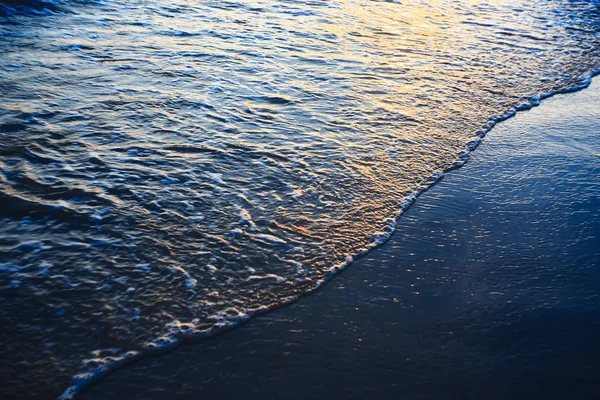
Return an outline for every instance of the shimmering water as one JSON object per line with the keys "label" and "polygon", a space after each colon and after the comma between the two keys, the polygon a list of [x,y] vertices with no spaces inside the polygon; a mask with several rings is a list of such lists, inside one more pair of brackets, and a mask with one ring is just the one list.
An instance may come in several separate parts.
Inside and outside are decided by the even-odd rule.
{"label": "shimmering water", "polygon": [[121,362],[174,345],[183,338],[207,335],[315,289],[355,257],[388,238],[401,211],[446,170],[463,163],[467,153],[496,121],[537,103],[547,94],[585,84],[589,73],[600,66],[598,3],[590,1],[415,1],[399,3],[367,1],[179,1],[151,0],[124,2],[107,1],[35,2],[35,8],[0,6],[0,268],[0,372],[11,396],[53,396],[69,386],[70,377],[81,372],[66,395]]}
{"label": "shimmering water", "polygon": [[398,220],[397,231],[386,244],[359,260],[314,295],[304,297],[294,305],[268,313],[233,331],[188,345],[160,357],[148,357],[118,371],[80,395],[83,400],[102,400],[121,397],[130,400],[187,400],[192,399],[299,400],[313,399],[346,400],[382,399],[387,400],[522,400],[600,399],[598,372],[600,368],[600,213],[600,82],[595,79],[590,89],[553,98],[531,112],[522,113],[491,131],[465,167],[450,173],[423,196]]}

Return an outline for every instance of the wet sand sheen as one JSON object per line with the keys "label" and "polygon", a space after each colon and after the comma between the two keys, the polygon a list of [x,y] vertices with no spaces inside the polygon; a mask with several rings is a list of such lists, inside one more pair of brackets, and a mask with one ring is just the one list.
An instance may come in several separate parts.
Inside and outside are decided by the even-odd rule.
{"label": "wet sand sheen", "polygon": [[399,222],[392,240],[356,263],[321,290],[293,305],[259,317],[228,333],[182,347],[163,356],[145,359],[116,372],[81,394],[84,399],[108,398],[117,394],[129,398],[229,398],[233,399],[380,398],[426,399],[594,398],[600,395],[596,380],[600,357],[600,298],[597,291],[600,283],[600,139],[600,88],[596,82],[588,89],[548,100],[540,107],[501,124],[490,133],[465,167],[448,175],[415,203]]}

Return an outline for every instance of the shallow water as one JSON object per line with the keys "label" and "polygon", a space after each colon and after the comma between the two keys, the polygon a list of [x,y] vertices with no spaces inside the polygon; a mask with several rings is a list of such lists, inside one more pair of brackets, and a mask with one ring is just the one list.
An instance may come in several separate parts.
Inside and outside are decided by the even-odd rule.
{"label": "shallow water", "polygon": [[492,130],[464,168],[450,173],[417,201],[398,222],[397,231],[385,245],[358,261],[315,294],[303,298],[291,306],[263,315],[228,333],[183,346],[161,357],[149,357],[121,370],[81,394],[82,400],[105,399],[119,395],[128,399],[164,399],[216,398],[254,400],[303,399],[503,400],[510,399],[549,400],[600,398],[597,376],[600,368],[600,295],[600,134],[600,83],[595,81],[589,89],[547,100],[540,108],[521,114]]}
{"label": "shallow water", "polygon": [[0,25],[0,171],[0,312],[1,372],[10,396],[57,396],[80,371],[73,390],[119,362],[175,345],[180,338],[210,334],[312,290],[358,255],[388,238],[401,211],[445,170],[464,162],[465,152],[501,117],[539,102],[540,95],[585,83],[586,75],[599,66],[598,8],[595,2],[545,1],[382,2],[366,1],[241,2],[203,1],[192,4],[157,0],[120,3],[108,1],[36,2],[35,9],[2,7]]}

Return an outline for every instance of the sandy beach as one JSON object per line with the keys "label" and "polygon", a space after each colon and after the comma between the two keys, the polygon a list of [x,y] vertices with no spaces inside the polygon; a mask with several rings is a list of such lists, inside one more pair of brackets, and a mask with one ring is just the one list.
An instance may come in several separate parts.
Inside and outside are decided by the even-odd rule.
{"label": "sandy beach", "polygon": [[464,167],[452,172],[421,197],[400,220],[390,242],[359,260],[321,290],[293,304],[257,318],[233,331],[179,348],[159,357],[147,358],[119,370],[82,393],[81,399],[103,399],[120,395],[131,399],[196,398],[258,399],[392,399],[539,399],[594,398],[600,395],[597,373],[600,362],[600,298],[598,291],[600,275],[600,86],[596,81],[589,89],[548,99],[542,105],[502,123],[492,130]]}

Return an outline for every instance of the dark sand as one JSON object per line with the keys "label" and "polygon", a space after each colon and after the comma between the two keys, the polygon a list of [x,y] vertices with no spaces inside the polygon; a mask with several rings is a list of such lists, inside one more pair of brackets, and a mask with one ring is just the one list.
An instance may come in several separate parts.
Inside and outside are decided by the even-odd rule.
{"label": "dark sand", "polygon": [[465,167],[453,172],[418,200],[401,220],[391,241],[350,267],[322,290],[291,305],[257,318],[225,334],[179,348],[162,356],[146,358],[119,370],[82,393],[82,399],[319,399],[600,399],[600,87],[597,83],[587,90],[550,99],[532,111],[522,113],[493,129]]}

